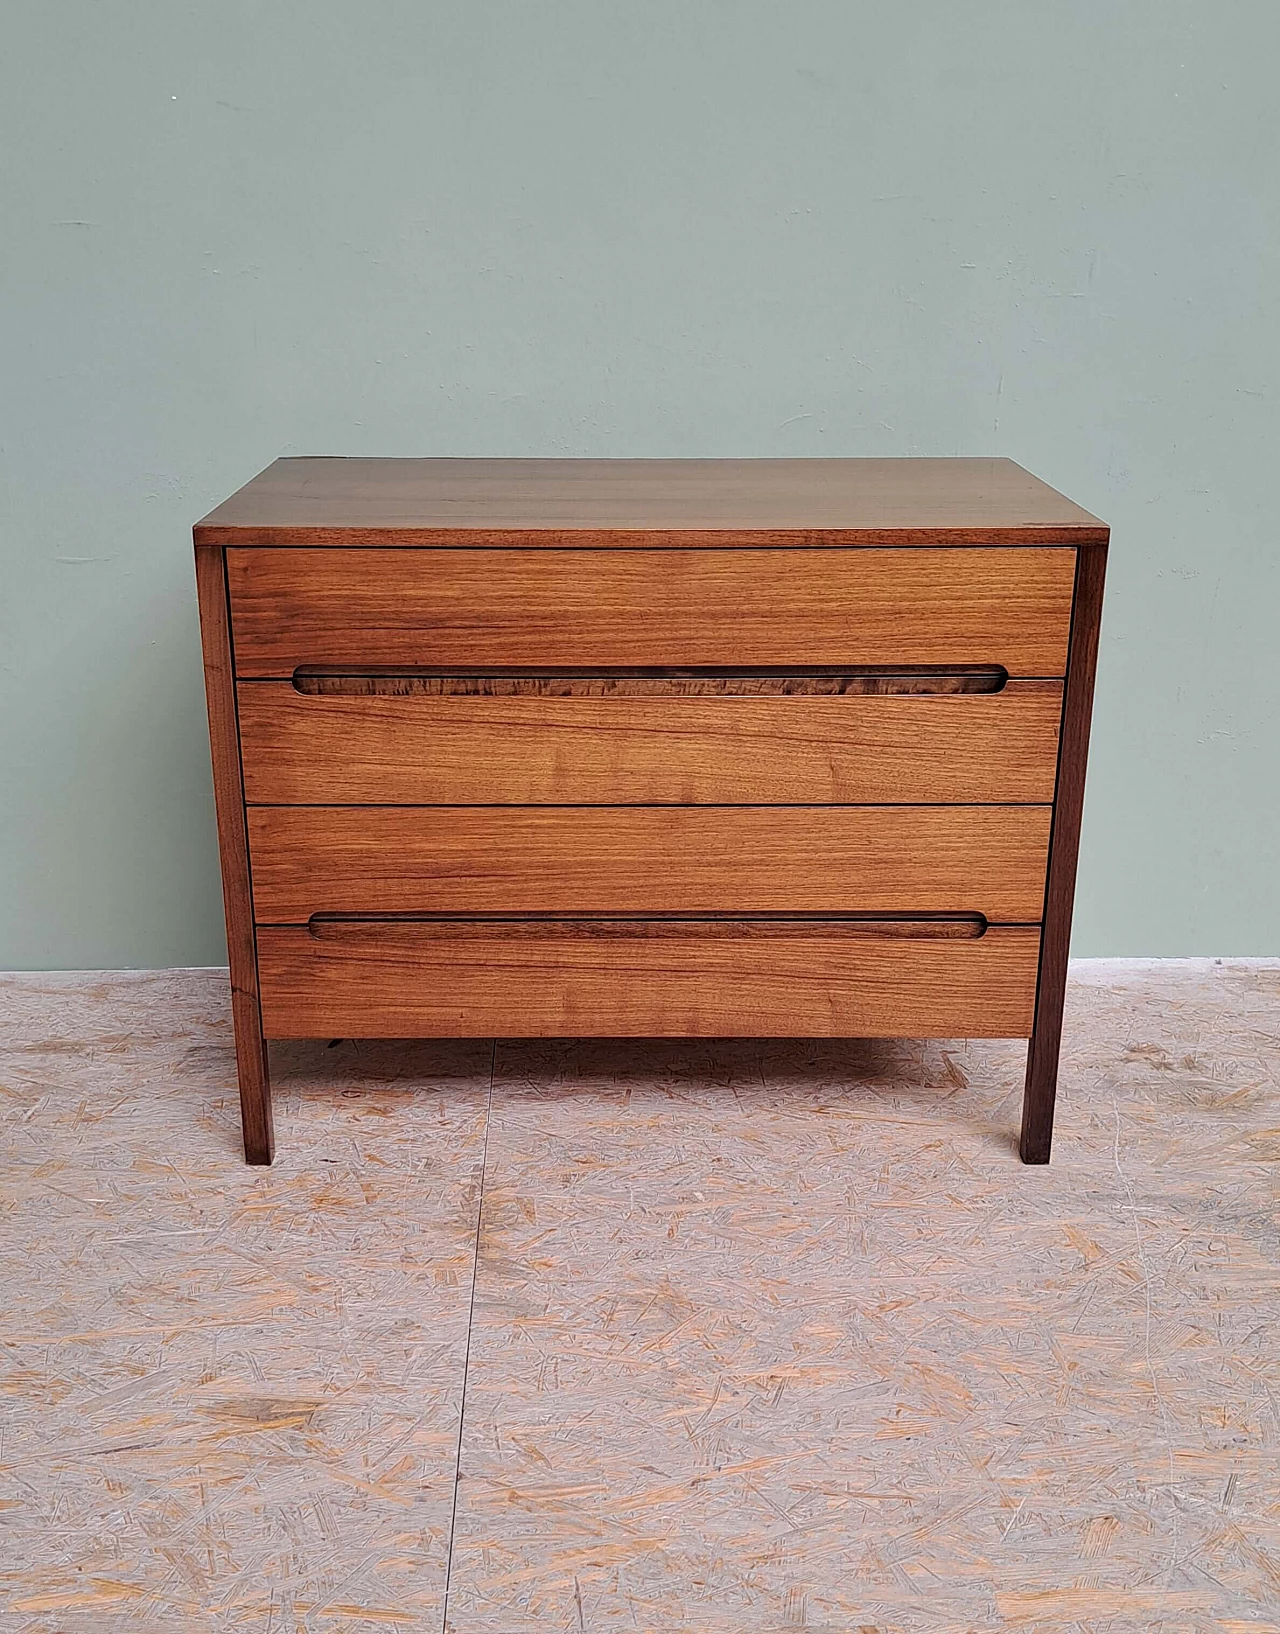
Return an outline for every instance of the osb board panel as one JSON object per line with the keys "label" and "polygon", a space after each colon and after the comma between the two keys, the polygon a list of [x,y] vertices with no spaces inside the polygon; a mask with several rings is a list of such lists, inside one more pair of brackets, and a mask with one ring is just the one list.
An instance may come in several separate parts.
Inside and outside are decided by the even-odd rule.
{"label": "osb board panel", "polygon": [[1011,1154],[1023,1052],[1004,1046],[843,1045],[627,1048],[585,1045],[499,1049],[449,1602],[453,1634],[547,1630],[1108,1630],[1270,1629],[1280,1615],[1280,1472],[1276,1415],[1277,1230],[1270,1176],[1277,1144],[1276,1015],[1280,971],[1183,980],[1139,975],[1074,987],[1059,1136],[1051,1169],[1021,1169]]}
{"label": "osb board panel", "polygon": [[[1276,1161],[1280,1154],[1280,964],[1075,968],[1053,1165],[1024,1171],[1014,1155],[1022,1049],[994,1044],[500,1045],[497,1059],[447,1616],[453,1631],[797,1631],[1263,1634],[1280,1624]],[[0,1628],[34,1634],[250,1630],[257,1634],[441,1628],[490,1045],[274,1046],[281,1153],[267,1173],[240,1166],[224,975],[186,972],[157,976],[0,978],[0,1146],[6,1162],[0,1230]]]}
{"label": "osb board panel", "polygon": [[491,1046],[478,1043],[330,1051],[324,1046],[274,1048],[280,1152],[273,1170],[246,1169],[241,1159],[225,972],[188,972],[80,982],[61,976],[0,979],[0,1197],[0,1628],[29,1631],[317,1630],[316,1634],[440,1626],[443,1606]]}

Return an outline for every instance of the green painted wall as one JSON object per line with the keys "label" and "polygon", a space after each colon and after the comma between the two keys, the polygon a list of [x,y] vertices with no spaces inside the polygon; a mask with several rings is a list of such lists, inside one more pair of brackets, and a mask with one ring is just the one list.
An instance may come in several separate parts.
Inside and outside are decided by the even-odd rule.
{"label": "green painted wall", "polygon": [[1009,454],[1108,520],[1115,529],[1075,944],[1078,954],[1280,954],[1277,484],[1279,9],[1269,0],[854,3],[850,0],[505,0],[270,0],[8,1],[0,66],[0,734],[0,967],[150,966],[220,961],[222,935],[189,537],[190,522],[278,453],[681,455]]}

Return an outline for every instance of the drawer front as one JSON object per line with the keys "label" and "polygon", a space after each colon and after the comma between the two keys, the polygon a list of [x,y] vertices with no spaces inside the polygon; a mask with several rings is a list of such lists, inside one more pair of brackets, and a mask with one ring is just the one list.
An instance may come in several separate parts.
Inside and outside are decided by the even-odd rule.
{"label": "drawer front", "polygon": [[995,922],[1034,923],[1041,919],[1051,808],[1040,806],[703,807],[258,807],[247,810],[255,913],[258,923],[306,924],[316,914],[668,914],[975,913]]}
{"label": "drawer front", "polygon": [[237,688],[246,798],[257,803],[602,804],[1049,802],[1053,798],[1061,705],[1061,682],[1015,681],[991,695],[949,696],[602,697],[303,695],[287,682],[250,681]]}
{"label": "drawer front", "polygon": [[911,1036],[1026,1037],[1032,1028],[1039,940],[1036,927],[991,928],[977,939],[883,935],[834,926],[717,924],[703,925],[562,925],[334,924],[313,933],[302,927],[273,927],[258,932],[263,1027],[267,1037],[578,1036]]}
{"label": "drawer front", "polygon": [[302,666],[622,666],[999,664],[1018,677],[1060,677],[1064,674],[1076,555],[1073,547],[832,549],[799,550],[535,550],[232,548],[226,552],[237,673],[246,677],[289,677]]}

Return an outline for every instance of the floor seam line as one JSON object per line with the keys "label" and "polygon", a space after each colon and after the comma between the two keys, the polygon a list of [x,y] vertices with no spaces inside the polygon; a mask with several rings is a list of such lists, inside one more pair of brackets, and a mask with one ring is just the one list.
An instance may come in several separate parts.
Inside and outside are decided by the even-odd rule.
{"label": "floor seam line", "polygon": [[489,1137],[491,1126],[497,1043],[496,1037],[492,1046],[489,1082],[486,1103],[473,1257],[473,1266],[460,1402],[458,1435],[442,1614],[441,1634],[448,1634],[448,1609],[453,1557],[465,1422],[465,1412],[477,1283]]}

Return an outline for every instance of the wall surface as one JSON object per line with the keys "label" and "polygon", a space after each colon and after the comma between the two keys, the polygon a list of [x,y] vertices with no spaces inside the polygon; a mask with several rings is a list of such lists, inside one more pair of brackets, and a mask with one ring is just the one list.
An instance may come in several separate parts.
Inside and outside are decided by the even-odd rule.
{"label": "wall surface", "polygon": [[1280,9],[1269,0],[852,3],[848,0],[539,0],[219,1],[8,0],[0,68],[0,967],[152,966],[220,961],[223,939],[188,529],[211,505],[279,453],[662,455],[1009,454],[1113,524],[1113,543],[1075,942],[1078,955],[1280,953],[1277,302]]}

